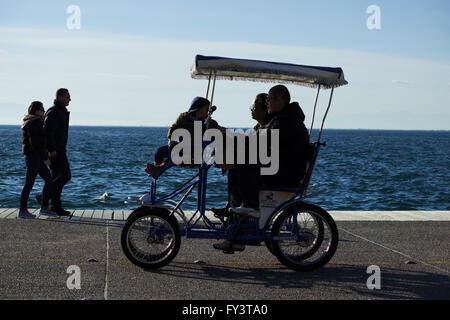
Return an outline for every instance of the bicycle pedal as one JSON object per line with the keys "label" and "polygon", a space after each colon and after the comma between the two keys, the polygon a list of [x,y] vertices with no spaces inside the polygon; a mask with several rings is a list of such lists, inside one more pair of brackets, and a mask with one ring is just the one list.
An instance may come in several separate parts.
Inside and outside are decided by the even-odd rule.
{"label": "bicycle pedal", "polygon": [[232,250],[223,250],[223,253],[226,254],[233,254],[236,252]]}

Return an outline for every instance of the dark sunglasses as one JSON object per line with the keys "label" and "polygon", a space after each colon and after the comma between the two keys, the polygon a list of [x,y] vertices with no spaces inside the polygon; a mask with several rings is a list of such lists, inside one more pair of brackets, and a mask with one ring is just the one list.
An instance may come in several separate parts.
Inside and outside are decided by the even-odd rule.
{"label": "dark sunglasses", "polygon": [[251,105],[250,108],[251,111],[254,111],[255,109],[255,105]]}

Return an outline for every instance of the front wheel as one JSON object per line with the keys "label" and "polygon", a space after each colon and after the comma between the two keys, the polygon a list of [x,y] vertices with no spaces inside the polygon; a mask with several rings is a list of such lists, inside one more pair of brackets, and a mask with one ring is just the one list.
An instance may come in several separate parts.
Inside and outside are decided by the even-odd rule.
{"label": "front wheel", "polygon": [[320,207],[302,202],[296,202],[284,210],[281,214],[276,217],[272,227],[272,235],[274,239],[271,243],[272,247],[272,252],[277,258],[282,263],[288,267],[297,271],[308,271],[316,269],[328,263],[336,251],[338,243],[338,229],[332,217],[324,210]]}
{"label": "front wheel", "polygon": [[142,207],[135,210],[130,216],[124,226],[121,236],[121,245],[124,252],[128,259],[137,266],[147,269],[156,269],[168,264],[174,259],[180,249],[181,239],[178,223],[174,216],[169,216],[168,210]]}

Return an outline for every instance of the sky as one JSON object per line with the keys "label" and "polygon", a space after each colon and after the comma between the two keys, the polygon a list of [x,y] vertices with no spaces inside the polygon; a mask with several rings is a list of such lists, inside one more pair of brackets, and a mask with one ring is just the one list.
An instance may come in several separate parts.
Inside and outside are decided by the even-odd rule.
{"label": "sky", "polygon": [[[342,68],[349,85],[336,89],[325,127],[344,129],[387,129],[450,130],[450,5],[450,1],[375,1],[354,0],[340,1],[266,1],[260,0],[232,1],[106,1],[64,0],[48,1],[1,0],[0,5],[0,124],[20,124],[30,101],[41,100],[46,108],[51,107],[57,88],[64,87],[70,89],[72,100],[70,106],[72,125],[157,126],[169,126],[180,113],[187,110],[192,98],[206,94],[207,81],[191,79],[190,68],[196,54],[220,56]],[[273,84],[222,80],[216,83],[214,103],[218,108],[214,115],[219,124],[229,127],[253,127],[248,109],[257,93],[268,91]],[[288,85],[293,100],[298,101],[306,114],[306,124],[309,128],[316,91],[310,88]],[[319,113],[316,119],[321,118],[328,102],[329,90],[322,92],[319,101]],[[66,11],[73,4],[80,10],[79,20],[74,19],[74,11]],[[379,8],[379,17],[367,9],[374,5]],[[71,29],[67,26],[78,21],[79,28]],[[368,22],[377,24],[375,29],[368,28]],[[322,123],[316,120],[315,128]]]}

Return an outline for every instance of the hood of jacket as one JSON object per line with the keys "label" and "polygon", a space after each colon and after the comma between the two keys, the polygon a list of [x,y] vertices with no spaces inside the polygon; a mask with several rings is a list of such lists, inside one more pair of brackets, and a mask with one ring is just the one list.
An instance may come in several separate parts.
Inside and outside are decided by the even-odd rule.
{"label": "hood of jacket", "polygon": [[290,117],[294,118],[300,122],[304,122],[305,118],[303,111],[298,103],[299,102],[293,102],[289,104],[282,112],[284,111],[288,117]]}
{"label": "hood of jacket", "polygon": [[305,118],[305,116],[298,102],[293,102],[289,104],[288,104],[284,109],[277,113],[275,113],[267,114],[266,119],[266,124],[270,122],[273,118],[278,117],[284,117],[289,118],[295,120],[299,122],[304,122]]}
{"label": "hood of jacket", "polygon": [[205,98],[201,97],[195,97],[191,103],[190,107],[187,113],[193,116],[195,116],[196,111],[197,111],[206,105],[210,105],[210,101]]}
{"label": "hood of jacket", "polygon": [[43,126],[43,118],[37,115],[26,115],[23,119],[22,129],[24,129],[32,122],[37,121],[39,120]]}

